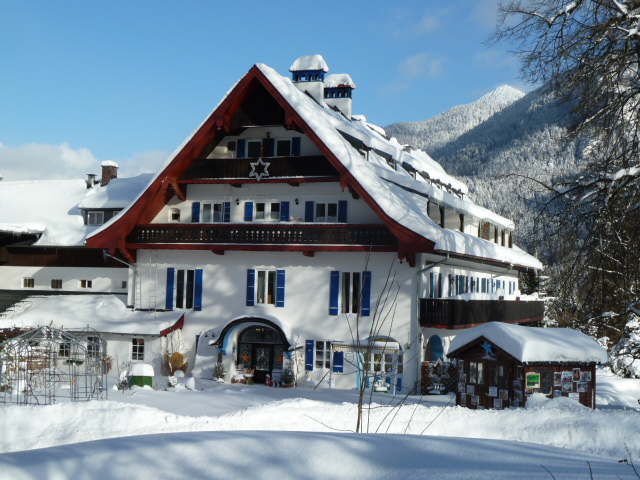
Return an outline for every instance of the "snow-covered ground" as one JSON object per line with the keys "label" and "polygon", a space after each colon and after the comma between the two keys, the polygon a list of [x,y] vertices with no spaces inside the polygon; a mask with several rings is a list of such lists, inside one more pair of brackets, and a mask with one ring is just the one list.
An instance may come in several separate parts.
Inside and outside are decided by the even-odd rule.
{"label": "snow-covered ground", "polygon": [[640,380],[619,379],[601,370],[598,377],[598,410],[589,410],[568,399],[531,398],[527,409],[474,411],[450,405],[449,396],[412,397],[402,404],[400,398],[378,393],[374,396],[364,425],[369,434],[353,434],[356,420],[356,391],[269,388],[261,385],[250,386],[196,382],[194,391],[180,385],[171,391],[140,389],[125,392],[109,391],[109,400],[40,406],[6,406],[0,408],[0,480],[70,479],[79,480],[208,478],[299,479],[333,478],[438,479],[595,479],[640,478],[623,459],[640,462]]}

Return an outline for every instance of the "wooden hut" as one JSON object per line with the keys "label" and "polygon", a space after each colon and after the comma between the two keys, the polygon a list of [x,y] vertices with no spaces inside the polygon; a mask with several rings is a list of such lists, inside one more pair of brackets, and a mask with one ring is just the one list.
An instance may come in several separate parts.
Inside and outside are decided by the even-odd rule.
{"label": "wooden hut", "polygon": [[478,409],[503,408],[524,406],[528,397],[534,393],[542,393],[551,398],[563,396],[571,398],[590,408],[596,408],[596,365],[607,361],[606,351],[592,338],[576,330],[561,328],[537,328],[497,322],[491,322],[458,334],[451,343],[449,357],[457,360],[457,405]]}

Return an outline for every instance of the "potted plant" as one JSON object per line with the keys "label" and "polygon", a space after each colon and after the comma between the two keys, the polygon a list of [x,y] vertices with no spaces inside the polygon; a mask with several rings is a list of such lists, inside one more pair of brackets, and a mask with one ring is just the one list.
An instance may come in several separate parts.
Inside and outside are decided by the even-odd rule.
{"label": "potted plant", "polygon": [[281,386],[284,388],[289,388],[294,386],[295,382],[295,376],[292,368],[289,364],[283,371],[281,375]]}
{"label": "potted plant", "polygon": [[224,383],[224,378],[227,372],[224,366],[221,362],[218,362],[214,367],[213,372],[213,376],[216,381]]}

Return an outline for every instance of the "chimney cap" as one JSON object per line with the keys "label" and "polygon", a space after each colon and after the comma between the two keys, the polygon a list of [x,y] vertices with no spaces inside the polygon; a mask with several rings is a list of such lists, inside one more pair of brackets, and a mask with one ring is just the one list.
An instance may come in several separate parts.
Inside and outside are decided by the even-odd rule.
{"label": "chimney cap", "polygon": [[290,72],[301,71],[321,71],[328,72],[329,68],[322,55],[317,54],[313,55],[309,55],[300,57],[296,59],[292,65],[289,70]]}
{"label": "chimney cap", "polygon": [[325,77],[325,88],[348,88],[355,89],[356,86],[349,74],[332,74]]}
{"label": "chimney cap", "polygon": [[117,162],[113,161],[102,161],[101,164],[102,167],[114,167],[118,168],[119,166]]}

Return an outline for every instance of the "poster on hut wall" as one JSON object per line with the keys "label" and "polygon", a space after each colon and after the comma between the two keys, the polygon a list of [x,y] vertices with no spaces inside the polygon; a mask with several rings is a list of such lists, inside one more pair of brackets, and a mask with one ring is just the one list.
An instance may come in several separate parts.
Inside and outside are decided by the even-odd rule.
{"label": "poster on hut wall", "polygon": [[575,382],[580,381],[581,377],[581,372],[580,368],[574,368],[572,371],[572,375],[574,383]]}
{"label": "poster on hut wall", "polygon": [[568,398],[572,399],[576,401],[579,401],[579,393],[577,392],[571,392],[568,394]]}
{"label": "poster on hut wall", "polygon": [[500,390],[500,399],[504,401],[508,401],[508,390]]}
{"label": "poster on hut wall", "polygon": [[564,383],[573,381],[573,376],[572,372],[568,372],[564,371],[563,370],[561,378],[561,382]]}
{"label": "poster on hut wall", "polygon": [[498,395],[498,388],[495,386],[490,386],[488,389],[488,396],[493,397],[497,397]]}
{"label": "poster on hut wall", "polygon": [[460,402],[462,406],[466,406],[467,404],[467,397],[466,393],[461,393],[460,398]]}
{"label": "poster on hut wall", "polygon": [[502,399],[496,398],[494,400],[494,408],[497,409],[501,409],[503,408],[502,403]]}
{"label": "poster on hut wall", "polygon": [[578,382],[577,385],[577,392],[580,393],[584,393],[588,392],[588,383],[586,382]]}
{"label": "poster on hut wall", "polygon": [[582,371],[581,374],[580,381],[585,382],[591,382],[592,380],[592,372],[590,371]]}
{"label": "poster on hut wall", "polygon": [[562,385],[562,392],[564,393],[573,392],[573,382],[563,382]]}
{"label": "poster on hut wall", "polygon": [[527,389],[533,389],[540,388],[540,385],[541,377],[540,373],[534,372],[530,372],[526,374],[526,384],[525,384]]}
{"label": "poster on hut wall", "polygon": [[561,387],[562,385],[562,372],[554,372],[553,383],[554,387]]}

